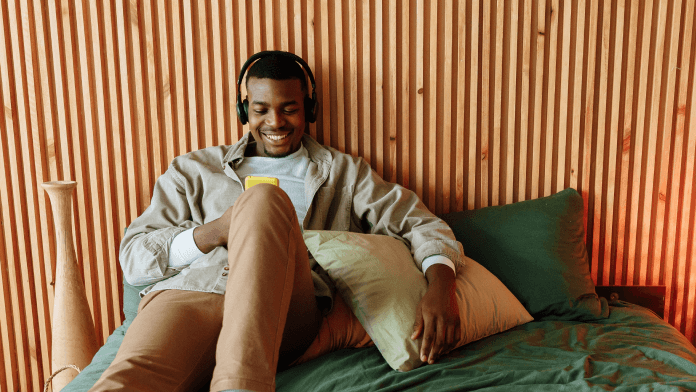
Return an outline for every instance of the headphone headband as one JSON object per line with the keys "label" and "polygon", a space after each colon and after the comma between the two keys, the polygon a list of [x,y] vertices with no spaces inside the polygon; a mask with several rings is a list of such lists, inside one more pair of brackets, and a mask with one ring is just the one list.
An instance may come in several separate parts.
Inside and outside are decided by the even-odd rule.
{"label": "headphone headband", "polygon": [[307,121],[312,122],[316,120],[316,89],[314,77],[308,64],[300,57],[292,53],[283,51],[261,51],[251,56],[242,66],[237,82],[237,113],[241,123],[245,125],[248,121],[248,101],[241,99],[241,85],[244,81],[244,77],[248,68],[258,59],[272,55],[281,56],[293,60],[299,64],[309,78],[312,90],[311,98],[305,98],[305,111]]}

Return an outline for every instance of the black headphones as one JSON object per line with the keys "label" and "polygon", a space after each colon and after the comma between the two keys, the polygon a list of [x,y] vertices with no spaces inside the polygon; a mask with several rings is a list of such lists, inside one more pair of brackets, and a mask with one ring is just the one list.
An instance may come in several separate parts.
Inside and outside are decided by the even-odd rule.
{"label": "black headphones", "polygon": [[289,58],[300,64],[309,78],[312,89],[311,99],[308,94],[304,99],[305,121],[312,123],[316,121],[316,117],[317,103],[315,87],[315,81],[311,70],[304,60],[295,54],[283,51],[262,51],[251,56],[244,64],[241,69],[237,84],[237,96],[236,105],[238,118],[243,125],[248,122],[248,99],[241,100],[241,87],[247,68],[258,59],[271,55],[277,55]]}

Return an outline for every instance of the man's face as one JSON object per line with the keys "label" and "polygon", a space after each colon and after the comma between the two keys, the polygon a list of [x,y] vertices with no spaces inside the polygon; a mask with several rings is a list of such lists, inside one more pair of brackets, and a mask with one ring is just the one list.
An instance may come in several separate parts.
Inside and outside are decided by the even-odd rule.
{"label": "man's face", "polygon": [[305,130],[304,94],[301,87],[301,83],[298,79],[281,80],[250,78],[247,83],[247,89],[249,105],[248,114],[250,131],[257,143],[256,156],[283,157],[298,151],[301,145],[301,140]]}

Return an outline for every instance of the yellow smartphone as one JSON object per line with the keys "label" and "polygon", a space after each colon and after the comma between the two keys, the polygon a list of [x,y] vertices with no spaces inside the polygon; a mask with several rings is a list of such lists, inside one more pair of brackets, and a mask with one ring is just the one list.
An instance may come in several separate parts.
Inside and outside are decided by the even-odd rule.
{"label": "yellow smartphone", "polygon": [[273,177],[253,176],[247,176],[245,179],[245,189],[248,189],[255,185],[265,183],[271,184],[277,186],[279,185],[279,181],[278,179]]}

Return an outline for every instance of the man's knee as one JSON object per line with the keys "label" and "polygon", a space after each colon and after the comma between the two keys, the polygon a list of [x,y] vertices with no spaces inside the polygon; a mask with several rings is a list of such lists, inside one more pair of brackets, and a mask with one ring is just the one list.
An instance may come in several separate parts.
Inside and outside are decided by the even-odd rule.
{"label": "man's knee", "polygon": [[235,204],[235,208],[241,209],[237,213],[252,214],[258,219],[264,217],[274,218],[278,219],[283,214],[291,218],[296,214],[292,202],[287,194],[280,187],[269,184],[258,184],[244,191]]}

